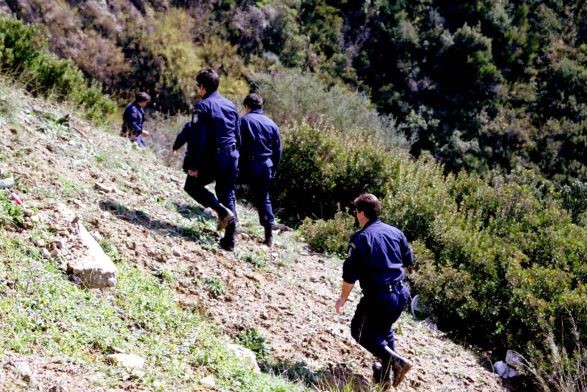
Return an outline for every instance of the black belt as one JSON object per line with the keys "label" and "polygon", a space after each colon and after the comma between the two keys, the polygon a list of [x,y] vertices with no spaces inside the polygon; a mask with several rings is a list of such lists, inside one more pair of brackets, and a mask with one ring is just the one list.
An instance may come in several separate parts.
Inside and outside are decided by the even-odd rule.
{"label": "black belt", "polygon": [[403,280],[398,280],[382,286],[377,287],[373,287],[363,290],[364,294],[367,295],[384,293],[391,292],[398,294],[401,294],[403,289],[406,284]]}
{"label": "black belt", "polygon": [[235,143],[232,144],[227,146],[222,147],[218,147],[216,150],[217,154],[218,153],[225,151],[235,151],[237,148]]}

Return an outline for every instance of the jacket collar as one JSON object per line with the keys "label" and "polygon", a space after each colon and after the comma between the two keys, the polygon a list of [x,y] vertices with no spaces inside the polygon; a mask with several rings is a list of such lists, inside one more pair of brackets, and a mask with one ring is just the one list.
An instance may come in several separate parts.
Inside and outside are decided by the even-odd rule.
{"label": "jacket collar", "polygon": [[368,227],[375,223],[379,222],[381,221],[377,218],[376,218],[368,221],[361,229],[361,230],[365,230]]}
{"label": "jacket collar", "polygon": [[217,96],[219,95],[218,90],[216,90],[212,92],[207,92],[202,98],[202,99],[206,99],[213,96]]}
{"label": "jacket collar", "polygon": [[264,114],[263,110],[261,109],[253,109],[248,113],[263,114]]}

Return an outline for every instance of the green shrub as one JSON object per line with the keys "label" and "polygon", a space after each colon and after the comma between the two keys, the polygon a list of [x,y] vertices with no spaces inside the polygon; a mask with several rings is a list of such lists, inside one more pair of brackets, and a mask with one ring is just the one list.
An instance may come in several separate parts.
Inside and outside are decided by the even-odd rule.
{"label": "green shrub", "polygon": [[12,201],[8,199],[5,193],[0,191],[0,228],[3,226],[22,226],[24,219],[23,211],[21,207],[17,205]]}
{"label": "green shrub", "polygon": [[283,157],[278,170],[275,188],[282,190],[276,198],[276,206],[284,219],[295,225],[306,217],[330,218],[359,194],[367,191],[383,197],[386,192],[386,181],[395,171],[394,160],[388,156],[406,156],[401,151],[389,149],[375,143],[375,139],[369,136],[353,137],[332,128],[321,128],[303,123],[282,130],[283,146]]}
{"label": "green shrub", "polygon": [[325,220],[313,220],[309,218],[305,219],[300,227],[300,230],[304,238],[315,251],[334,254],[342,257],[347,253],[349,245],[349,239],[353,232],[355,220],[350,214],[343,212],[337,212],[333,219]]}
{"label": "green shrub", "polygon": [[36,95],[51,96],[59,100],[65,100],[85,109],[86,115],[93,120],[104,120],[116,111],[116,105],[110,98],[103,94],[100,86],[96,84],[88,84],[82,72],[68,60],[59,59],[47,52],[47,45],[40,29],[35,26],[28,26],[21,22],[8,16],[0,15],[0,71],[11,75],[24,83],[27,89]]}
{"label": "green shrub", "polygon": [[254,352],[258,360],[259,359],[265,359],[268,355],[270,351],[270,347],[265,337],[260,334],[256,328],[252,327],[238,333],[236,338],[240,344]]}

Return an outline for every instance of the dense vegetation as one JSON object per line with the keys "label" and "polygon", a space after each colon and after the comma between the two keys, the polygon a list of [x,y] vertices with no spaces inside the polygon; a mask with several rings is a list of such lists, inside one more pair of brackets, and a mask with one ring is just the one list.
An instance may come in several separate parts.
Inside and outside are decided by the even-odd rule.
{"label": "dense vegetation", "polygon": [[[427,159],[413,161],[392,150],[387,150],[369,140],[363,140],[362,154],[356,154],[356,139],[347,137],[334,130],[302,126],[285,130],[286,152],[279,187],[286,190],[279,195],[280,207],[298,211],[299,194],[320,195],[311,201],[319,204],[314,208],[333,207],[327,200],[342,206],[351,198],[343,191],[361,188],[374,192],[383,199],[383,220],[403,229],[414,247],[417,263],[409,278],[415,293],[422,295],[442,329],[451,331],[461,338],[501,356],[504,350],[513,348],[530,357],[551,350],[551,340],[563,346],[574,360],[562,361],[553,356],[543,356],[540,364],[545,374],[553,375],[553,367],[560,366],[575,380],[569,390],[575,390],[586,381],[583,372],[587,337],[587,214],[583,212],[574,224],[572,215],[563,207],[564,199],[551,182],[526,169],[518,169],[507,175],[497,174],[486,180],[475,174],[443,175],[443,167]],[[333,220],[305,221],[300,230],[316,250],[344,254],[355,219],[341,210]],[[555,381],[551,390],[564,390]]]}
{"label": "dense vegetation", "polygon": [[0,73],[8,74],[22,82],[26,88],[36,94],[53,97],[60,100],[66,100],[74,104],[85,108],[86,114],[90,119],[101,120],[115,111],[116,105],[109,97],[103,94],[100,86],[96,83],[88,83],[80,70],[66,60],[60,59],[46,51],[47,47],[46,41],[42,39],[39,30],[4,15],[0,15]]}
{"label": "dense vegetation", "polygon": [[[574,353],[575,343],[585,346],[587,333],[587,163],[587,3],[578,1],[487,1],[452,2],[431,0],[355,2],[328,0],[276,1],[127,0],[84,1],[0,0],[0,7],[27,21],[43,23],[48,31],[51,50],[71,60],[114,95],[127,100],[138,88],[152,93],[156,109],[169,114],[188,111],[193,99],[193,75],[200,66],[213,66],[223,73],[222,92],[238,101],[253,86],[268,98],[267,110],[284,126],[284,160],[277,177],[277,208],[282,219],[295,223],[306,217],[336,219],[329,221],[305,221],[301,230],[317,250],[343,253],[353,220],[343,209],[358,192],[371,191],[383,199],[385,219],[406,231],[416,250],[418,264],[411,277],[415,290],[426,298],[441,326],[482,347],[499,351],[513,347],[529,355],[533,348],[548,350],[548,335]],[[22,69],[11,65],[3,51],[0,59],[4,72]],[[410,140],[412,157],[397,146],[408,146],[401,132]],[[578,327],[578,342],[572,339],[573,321]],[[564,365],[581,367],[582,358]],[[21,42],[37,42],[30,35]],[[543,359],[547,370],[553,359]]]}
{"label": "dense vegetation", "polygon": [[86,73],[105,85],[108,91],[127,98],[132,95],[130,90],[145,89],[153,94],[157,108],[165,112],[187,111],[192,103],[194,71],[204,65],[214,66],[224,74],[224,93],[240,98],[255,73],[291,68],[298,68],[315,73],[325,85],[336,86],[342,83],[368,93],[380,111],[396,117],[398,127],[415,140],[411,151],[417,156],[426,151],[443,163],[446,170],[457,171],[462,168],[483,173],[493,169],[506,173],[518,166],[538,169],[547,177],[565,183],[587,179],[584,152],[586,148],[587,85],[587,4],[582,1],[500,1],[478,0],[458,3],[437,0],[354,2],[335,0],[265,1],[220,0],[132,0],[84,1],[0,0],[0,8],[30,22],[41,22],[49,29],[51,48],[62,57],[70,58]]}

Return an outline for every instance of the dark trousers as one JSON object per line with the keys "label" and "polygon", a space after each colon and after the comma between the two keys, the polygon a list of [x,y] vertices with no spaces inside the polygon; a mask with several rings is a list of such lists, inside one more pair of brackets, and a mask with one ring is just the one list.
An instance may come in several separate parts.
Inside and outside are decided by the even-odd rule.
{"label": "dark trousers", "polygon": [[[228,150],[219,152],[210,166],[215,165],[209,169],[199,170],[198,177],[188,176],[187,177],[184,189],[192,198],[205,207],[209,207],[218,212],[221,204],[231,210],[236,218],[235,198],[235,185],[238,172],[238,152]],[[233,220],[226,228],[224,239],[234,243],[234,238],[236,226],[236,220]],[[216,182],[215,188],[216,196],[204,187],[214,181]]]}
{"label": "dark trousers", "polygon": [[393,323],[398,319],[406,304],[409,296],[409,289],[405,286],[401,291],[395,292],[385,292],[363,296],[358,305],[351,323],[351,334],[356,341],[376,357],[380,359],[385,370],[385,376],[387,376],[391,360],[391,355],[384,347],[388,347],[395,351],[394,338],[392,327]]}
{"label": "dark trousers", "polygon": [[275,217],[273,211],[269,193],[271,188],[272,180],[272,167],[263,162],[254,162],[250,164],[248,171],[249,173],[249,181],[253,195],[254,204],[258,211],[259,219],[259,223],[264,227],[268,226],[271,227],[275,222]]}

